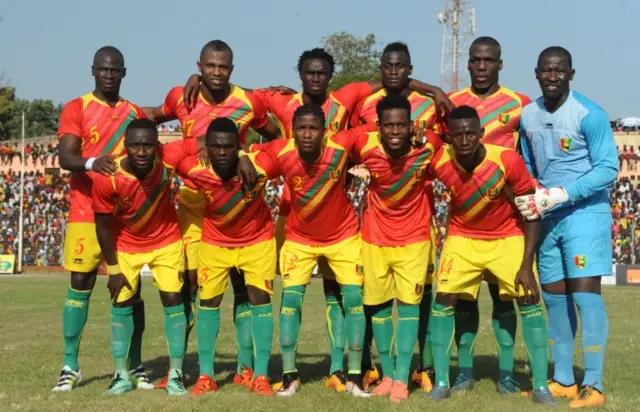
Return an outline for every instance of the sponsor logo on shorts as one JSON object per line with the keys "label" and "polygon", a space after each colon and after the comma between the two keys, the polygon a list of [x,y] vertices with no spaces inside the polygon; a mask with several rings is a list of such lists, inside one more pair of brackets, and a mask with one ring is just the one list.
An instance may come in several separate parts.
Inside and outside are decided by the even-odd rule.
{"label": "sponsor logo on shorts", "polygon": [[498,117],[499,122],[504,125],[505,125],[509,122],[510,118],[510,114],[504,113],[500,113]]}
{"label": "sponsor logo on shorts", "polygon": [[83,264],[83,259],[81,258],[74,258],[73,261],[74,264]]}
{"label": "sponsor logo on shorts", "polygon": [[577,268],[580,269],[584,269],[587,265],[587,256],[585,255],[576,255],[574,258],[574,262]]}
{"label": "sponsor logo on shorts", "polygon": [[568,153],[572,148],[573,146],[573,139],[569,138],[561,138],[560,141],[560,146],[563,151]]}

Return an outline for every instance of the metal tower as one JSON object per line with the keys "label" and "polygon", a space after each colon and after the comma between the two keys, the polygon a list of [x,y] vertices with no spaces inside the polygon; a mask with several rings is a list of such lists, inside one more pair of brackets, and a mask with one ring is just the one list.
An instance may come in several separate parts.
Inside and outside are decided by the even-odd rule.
{"label": "metal tower", "polygon": [[475,33],[475,9],[471,7],[471,0],[443,0],[443,10],[437,14],[439,23],[443,25],[442,44],[442,50],[440,86],[443,90],[454,92],[465,86],[469,80],[462,80],[467,78],[465,69],[467,60],[468,48]]}

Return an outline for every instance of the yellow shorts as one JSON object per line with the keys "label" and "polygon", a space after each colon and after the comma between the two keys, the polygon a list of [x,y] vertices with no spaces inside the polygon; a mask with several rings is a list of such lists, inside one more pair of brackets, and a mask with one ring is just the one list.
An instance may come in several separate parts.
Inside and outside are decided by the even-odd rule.
{"label": "yellow shorts", "polygon": [[72,272],[87,273],[94,271],[99,267],[103,259],[102,253],[97,238],[96,231],[96,227],[94,223],[68,223],[64,244],[64,265],[65,269]]}
{"label": "yellow shorts", "polygon": [[445,241],[440,259],[437,277],[438,292],[446,293],[459,294],[461,299],[470,300],[477,299],[478,294],[483,275],[487,271],[494,275],[497,281],[501,298],[508,299],[524,295],[522,289],[516,294],[515,285],[516,275],[521,265],[524,251],[524,236],[513,236],[501,239],[491,240],[472,239],[459,236],[449,236]]}
{"label": "yellow shorts", "polygon": [[363,300],[365,305],[379,305],[395,298],[403,303],[412,304],[419,304],[422,299],[425,282],[427,277],[428,261],[427,257],[431,248],[431,241],[424,241],[404,246],[392,247],[374,245],[363,241],[362,245],[364,268]]}
{"label": "yellow shorts", "polygon": [[235,267],[244,272],[245,283],[273,295],[273,281],[275,277],[276,263],[276,243],[275,238],[245,247],[220,247],[201,242],[200,249],[198,275],[199,292],[201,300],[210,299],[224,293],[228,282],[230,269]]}
{"label": "yellow shorts", "polygon": [[326,257],[329,266],[335,274],[337,282],[342,285],[363,285],[363,273],[360,234],[331,245],[323,246],[310,246],[286,240],[283,245],[280,256],[280,272],[282,273],[283,287],[307,285],[310,281],[313,270],[321,256]]}
{"label": "yellow shorts", "polygon": [[178,213],[179,222],[185,248],[185,252],[187,260],[187,270],[196,270],[198,267],[198,248],[201,240],[203,216],[204,216],[205,200],[203,196],[198,191],[185,186],[180,187]]}
{"label": "yellow shorts", "polygon": [[181,240],[150,252],[133,253],[121,252],[116,252],[119,266],[123,274],[125,275],[131,286],[131,291],[127,288],[122,289],[117,299],[117,302],[123,302],[128,300],[135,295],[138,285],[140,276],[140,272],[145,264],[147,263],[153,275],[154,283],[159,290],[163,292],[172,292],[177,293],[181,291],[183,285],[184,259],[183,242]]}

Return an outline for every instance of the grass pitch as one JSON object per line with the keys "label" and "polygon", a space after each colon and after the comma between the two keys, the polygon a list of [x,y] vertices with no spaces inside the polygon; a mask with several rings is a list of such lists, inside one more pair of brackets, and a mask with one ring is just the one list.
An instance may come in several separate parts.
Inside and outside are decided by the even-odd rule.
{"label": "grass pitch", "polygon": [[[247,390],[231,385],[235,364],[235,336],[232,324],[232,298],[229,290],[222,304],[223,320],[216,349],[216,378],[221,387],[220,392],[196,398],[171,398],[162,390],[137,390],[119,397],[102,396],[110,381],[113,367],[108,342],[109,303],[105,277],[99,277],[91,302],[89,318],[80,348],[80,365],[85,379],[82,385],[71,393],[55,394],[50,391],[56,382],[62,361],[61,311],[68,284],[68,276],[26,276],[0,276],[0,366],[0,411],[105,411],[150,410],[193,411],[205,409],[219,411],[299,411],[303,410],[334,411],[422,411],[433,407],[440,411],[495,411],[544,409],[521,397],[501,398],[494,389],[498,370],[495,345],[490,320],[491,304],[485,286],[481,295],[481,323],[476,349],[475,376],[480,381],[474,392],[435,404],[422,392],[414,390],[406,404],[394,405],[387,399],[357,399],[325,390],[323,378],[329,371],[328,346],[325,329],[325,311],[321,282],[314,282],[309,286],[304,304],[298,363],[303,386],[301,392],[291,399],[265,398],[249,395]],[[604,294],[609,316],[609,337],[604,381],[608,404],[599,410],[624,411],[640,411],[640,358],[634,350],[640,342],[640,288],[624,287],[605,287]],[[146,277],[142,282],[147,319],[143,345],[143,359],[152,379],[157,382],[165,372],[168,359],[163,330],[163,314],[157,291]],[[530,384],[526,354],[519,331],[516,358],[516,378],[527,388]],[[198,375],[195,330],[191,336],[185,367],[190,387]],[[270,367],[272,380],[282,370],[277,339],[277,315],[276,330]],[[276,289],[273,311],[278,310],[280,290]],[[583,372],[580,365],[576,369],[577,378],[582,379]],[[568,410],[568,402],[562,401],[560,409]],[[581,351],[577,347],[576,360],[581,361]],[[454,356],[452,376],[455,376],[456,361]]]}

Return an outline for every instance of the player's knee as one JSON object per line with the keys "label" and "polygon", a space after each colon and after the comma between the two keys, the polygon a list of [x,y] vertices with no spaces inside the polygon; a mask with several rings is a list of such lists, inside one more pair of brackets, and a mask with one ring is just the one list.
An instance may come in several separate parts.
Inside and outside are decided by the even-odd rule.
{"label": "player's knee", "polygon": [[[493,317],[498,318],[512,316],[516,317],[515,310],[515,306],[513,300],[504,301],[500,299],[496,300],[498,301],[494,301],[493,312]],[[530,297],[527,302],[535,304],[538,302],[528,302],[532,299]]]}
{"label": "player's knee", "polygon": [[456,306],[458,301],[458,294],[448,293],[436,292],[435,302],[443,306]]}
{"label": "player's knee", "polygon": [[471,301],[462,299],[458,299],[455,305],[455,310],[456,316],[465,316],[469,317],[479,313],[477,301]]}
{"label": "player's knee", "polygon": [[88,291],[93,290],[96,282],[97,276],[97,271],[93,271],[88,273],[78,272],[71,272],[70,283],[72,289],[82,291]]}
{"label": "player's knee", "polygon": [[206,308],[215,308],[219,307],[222,301],[223,295],[224,294],[221,294],[209,299],[201,299],[199,303],[199,306]]}
{"label": "player's knee", "polygon": [[354,285],[344,285],[341,291],[343,299],[343,304],[346,312],[352,314],[364,314],[363,302],[362,291],[362,287]]}
{"label": "player's knee", "polygon": [[182,305],[183,301],[182,296],[180,292],[172,292],[160,291],[160,296],[163,307],[169,307],[173,306]]}
{"label": "player's knee", "polygon": [[[336,280],[323,278],[323,288],[325,297],[334,297],[339,300],[341,300],[341,293],[340,286]],[[327,275],[324,272],[323,275]]]}
{"label": "player's knee", "polygon": [[265,291],[254,286],[248,285],[247,288],[249,301],[253,306],[267,304],[271,302],[271,297],[269,293]]}

